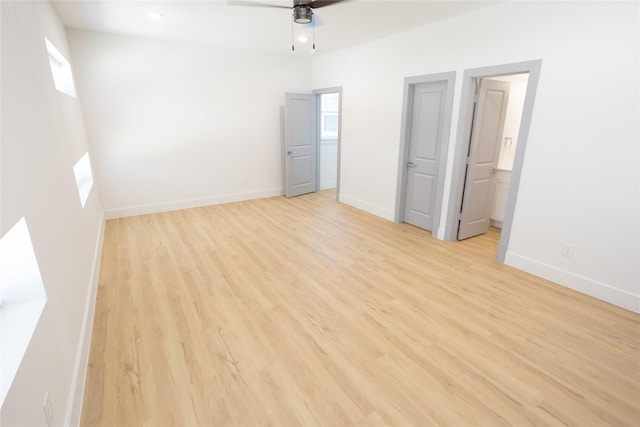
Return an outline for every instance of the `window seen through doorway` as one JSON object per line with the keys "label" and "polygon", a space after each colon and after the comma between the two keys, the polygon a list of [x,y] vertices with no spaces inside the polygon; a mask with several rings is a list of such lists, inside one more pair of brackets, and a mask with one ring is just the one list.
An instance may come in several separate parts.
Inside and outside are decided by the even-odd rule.
{"label": "window seen through doorway", "polygon": [[338,133],[338,122],[339,100],[339,94],[337,93],[321,94],[321,139],[337,139]]}

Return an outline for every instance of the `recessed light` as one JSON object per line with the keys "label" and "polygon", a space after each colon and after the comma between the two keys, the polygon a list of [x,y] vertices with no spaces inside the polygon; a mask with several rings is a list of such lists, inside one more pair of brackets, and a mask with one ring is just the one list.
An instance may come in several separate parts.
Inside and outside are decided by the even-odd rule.
{"label": "recessed light", "polygon": [[154,20],[159,20],[163,18],[164,16],[165,15],[161,13],[156,11],[151,11],[147,13],[148,18]]}
{"label": "recessed light", "polygon": [[309,40],[307,36],[303,35],[302,35],[298,37],[298,41],[304,43],[308,41]]}

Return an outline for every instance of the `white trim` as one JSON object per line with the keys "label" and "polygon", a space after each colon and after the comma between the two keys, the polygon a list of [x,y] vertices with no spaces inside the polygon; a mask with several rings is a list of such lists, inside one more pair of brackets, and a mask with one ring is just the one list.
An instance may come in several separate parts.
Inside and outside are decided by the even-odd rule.
{"label": "white trim", "polygon": [[383,208],[346,195],[340,194],[340,198],[339,201],[346,204],[358,209],[388,220],[394,222],[394,211]]}
{"label": "white trim", "polygon": [[206,206],[263,198],[279,196],[284,194],[283,188],[275,188],[250,192],[238,193],[201,198],[176,201],[162,203],[112,209],[106,209],[104,213],[106,219],[112,219],[133,216],[163,212]]}
{"label": "white trim", "polygon": [[65,426],[79,426],[82,408],[86,378],[89,361],[89,357],[98,287],[102,250],[103,244],[105,217],[102,215],[98,232],[96,247],[95,249],[89,290],[85,304],[85,309],[83,321],[80,334],[80,341],[77,350],[73,377],[71,382],[70,395],[68,399],[68,405],[65,416]]}
{"label": "white trim", "polygon": [[560,285],[615,305],[640,314],[640,295],[636,295],[613,287],[609,285],[565,271],[557,267],[544,264],[530,258],[507,251],[505,262],[506,264],[556,283]]}
{"label": "white trim", "polygon": [[335,189],[337,184],[336,181],[328,181],[326,182],[321,182],[320,185],[320,191],[328,189]]}

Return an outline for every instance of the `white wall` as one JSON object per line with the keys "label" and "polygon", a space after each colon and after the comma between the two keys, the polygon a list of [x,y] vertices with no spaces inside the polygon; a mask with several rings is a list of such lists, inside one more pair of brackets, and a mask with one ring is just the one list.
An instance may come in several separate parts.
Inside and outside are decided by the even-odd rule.
{"label": "white wall", "polygon": [[[398,160],[403,77],[450,71],[457,71],[453,119],[444,196],[448,201],[451,167],[457,134],[462,76],[464,69],[542,59],[542,67],[507,256],[507,263],[633,310],[640,311],[640,260],[639,97],[639,14],[637,2],[507,2],[488,8],[390,37],[312,59],[313,87],[343,86],[341,174],[341,200],[391,220],[394,210]],[[561,257],[561,251],[564,242],[576,245],[573,259]],[[448,207],[443,202],[443,219]]]}
{"label": "white wall", "polygon": [[70,30],[68,35],[75,62],[79,95],[83,103],[89,138],[96,155],[96,174],[101,183],[103,203],[108,217],[119,216],[225,202],[280,194],[282,190],[281,108],[285,92],[310,92],[310,61],[286,54],[280,55],[241,50]]}
{"label": "white wall", "polygon": [[[0,234],[4,235],[22,216],[26,218],[48,299],[24,358],[2,407],[1,416],[3,426],[46,425],[42,406],[45,393],[49,393],[54,414],[54,425],[63,425],[78,417],[88,351],[90,330],[83,327],[91,322],[97,280],[103,221],[97,185],[93,188],[84,210],[81,205],[72,168],[88,149],[79,101],[57,91],[54,87],[44,39],[45,35],[72,64],[64,29],[47,2],[1,2],[1,21],[1,106],[1,145]],[[13,327],[3,323],[2,328]]]}
{"label": "white wall", "polygon": [[[79,202],[72,167],[88,148],[79,101],[54,90],[44,43],[44,35],[70,60],[84,107],[96,179],[105,195],[105,206],[115,215],[270,194],[281,189],[280,109],[285,91],[308,91],[312,88],[343,86],[341,191],[344,201],[390,219],[394,216],[403,77],[454,70],[458,72],[449,157],[450,164],[456,136],[462,70],[469,68],[543,58],[543,65],[506,262],[639,312],[640,207],[639,144],[639,28],[637,3],[555,2],[511,2],[333,54],[316,57],[311,64],[299,59],[74,31],[70,33],[71,55],[60,23],[47,2],[1,2],[1,105],[0,234],[6,233],[22,216],[26,217],[49,300],[0,414],[3,425],[45,425],[41,402],[47,391],[51,397],[56,425],[77,423],[88,349],[91,322],[102,231],[101,205],[96,184],[83,210]],[[574,258],[563,258],[560,254],[563,242],[575,244]]]}

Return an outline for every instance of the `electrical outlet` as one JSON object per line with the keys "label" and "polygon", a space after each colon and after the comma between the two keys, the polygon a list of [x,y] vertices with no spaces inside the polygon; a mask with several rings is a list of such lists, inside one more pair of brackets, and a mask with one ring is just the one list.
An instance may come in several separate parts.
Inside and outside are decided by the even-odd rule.
{"label": "electrical outlet", "polygon": [[569,258],[573,257],[574,251],[574,245],[566,243],[565,243],[562,248],[562,255],[565,257]]}
{"label": "electrical outlet", "polygon": [[53,411],[49,397],[48,391],[45,395],[45,396],[43,404],[43,408],[48,427],[53,427]]}

